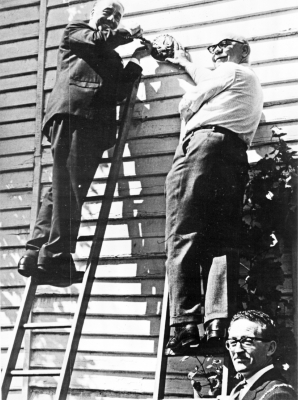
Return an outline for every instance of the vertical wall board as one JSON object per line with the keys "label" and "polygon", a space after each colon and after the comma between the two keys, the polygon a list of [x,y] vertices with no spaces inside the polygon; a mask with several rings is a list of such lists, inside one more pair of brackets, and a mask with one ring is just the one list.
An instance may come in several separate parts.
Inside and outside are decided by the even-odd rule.
{"label": "vertical wall board", "polygon": [[[178,142],[180,126],[178,106],[181,97],[193,83],[183,69],[171,64],[160,63],[150,57],[142,60],[143,73],[129,138],[124,153],[124,158],[104,242],[102,256],[97,271],[71,386],[71,399],[126,398],[147,398],[152,397],[165,270],[164,232],[165,214],[164,184]],[[33,226],[40,201],[51,184],[52,174],[52,160],[49,143],[40,137],[40,127],[45,103],[55,83],[58,45],[65,25],[75,19],[88,20],[93,1],[81,0],[2,0],[0,6],[0,97],[0,109],[1,221],[2,225],[0,254],[3,333],[5,340],[1,346],[5,352],[8,345],[12,328],[26,282],[17,272],[17,263],[24,250],[24,245]],[[297,28],[298,6],[296,0],[185,0],[174,3],[168,0],[127,0],[124,24],[140,23],[144,29],[144,36],[151,40],[162,33],[171,34],[187,48],[193,62],[210,67],[212,63],[206,48],[218,30],[238,30],[250,39],[252,52],[251,59],[254,70],[259,77],[264,91],[265,103],[261,122],[249,153],[250,160],[254,162],[270,150],[271,129],[275,124],[289,133],[284,138],[296,149],[298,138],[297,96],[298,74]],[[98,169],[84,205],[75,262],[78,269],[84,271],[110,167],[112,151],[108,151]],[[72,318],[80,286],[74,285],[70,288],[39,287],[33,311],[33,321],[65,321]],[[63,350],[66,346],[67,334],[64,329],[47,332],[39,331],[33,333],[31,366],[50,365],[57,368],[62,361]],[[195,367],[196,360],[190,359],[185,363],[176,358],[170,360],[165,394],[169,398],[192,398],[193,392],[186,374]],[[32,377],[29,381],[30,399],[42,400],[53,399],[57,379]],[[287,252],[283,260],[285,279],[283,287],[284,299],[297,299],[297,284],[292,285],[292,275],[297,280],[297,272],[290,261],[294,256]],[[116,49],[126,62],[140,41]],[[12,400],[25,400],[21,392],[22,380],[18,379],[13,386],[18,389],[10,394]],[[285,309],[285,318],[290,318],[290,311]],[[294,323],[297,329],[297,311]]]}

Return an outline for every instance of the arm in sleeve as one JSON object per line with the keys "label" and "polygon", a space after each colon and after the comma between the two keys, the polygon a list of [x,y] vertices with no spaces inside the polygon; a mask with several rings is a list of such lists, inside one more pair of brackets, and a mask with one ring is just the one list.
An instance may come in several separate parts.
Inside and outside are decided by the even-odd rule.
{"label": "arm in sleeve", "polygon": [[202,79],[200,79],[199,84],[191,91],[186,93],[183,97],[183,103],[188,105],[188,106],[194,113],[198,111],[203,104],[213,98],[217,95],[222,92],[226,89],[232,84],[235,79],[236,75],[236,70],[232,63],[226,63],[216,69],[217,70],[212,71]]}
{"label": "arm in sleeve", "polygon": [[117,98],[118,101],[121,101],[125,99],[134,81],[140,76],[142,71],[142,67],[134,61],[130,61],[122,71],[120,83],[118,87]]}
{"label": "arm in sleeve", "polygon": [[70,24],[66,27],[63,38],[61,46],[70,49],[79,57],[86,60],[90,58],[94,52],[98,52],[98,45],[106,43],[106,41],[102,32],[95,30],[85,23],[77,21]]}

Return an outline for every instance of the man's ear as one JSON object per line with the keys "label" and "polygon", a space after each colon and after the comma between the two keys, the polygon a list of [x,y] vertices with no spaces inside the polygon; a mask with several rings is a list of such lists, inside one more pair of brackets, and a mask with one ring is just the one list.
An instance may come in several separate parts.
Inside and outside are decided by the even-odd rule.
{"label": "man's ear", "polygon": [[270,357],[274,354],[277,348],[277,343],[274,341],[270,341],[270,342],[267,352],[267,356]]}
{"label": "man's ear", "polygon": [[243,57],[245,58],[249,55],[250,51],[249,46],[246,44],[244,44],[242,48]]}
{"label": "man's ear", "polygon": [[92,18],[94,13],[94,7],[91,11],[90,16],[90,18]]}

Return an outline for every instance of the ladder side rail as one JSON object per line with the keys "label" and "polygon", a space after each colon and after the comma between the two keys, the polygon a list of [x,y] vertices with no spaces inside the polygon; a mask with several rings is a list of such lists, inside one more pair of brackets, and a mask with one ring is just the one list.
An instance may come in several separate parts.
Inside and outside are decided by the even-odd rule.
{"label": "ladder side rail", "polygon": [[30,278],[29,277],[26,286],[25,291],[14,328],[12,341],[8,351],[5,365],[2,372],[2,381],[1,383],[2,399],[6,400],[8,395],[11,382],[12,378],[11,371],[15,369],[16,364],[18,357],[20,348],[24,337],[25,329],[23,326],[28,320],[29,315],[31,311],[32,304],[35,297],[36,290],[37,286],[35,281]]}
{"label": "ladder side rail", "polygon": [[157,360],[155,372],[154,390],[153,395],[153,400],[158,400],[163,398],[165,393],[166,372],[167,364],[167,358],[164,354],[165,344],[168,339],[170,331],[169,320],[169,301],[168,278],[166,273],[164,288],[163,301],[161,315],[160,327],[158,343]]}
{"label": "ladder side rail", "polygon": [[141,78],[138,78],[133,85],[126,101],[122,120],[120,126],[118,139],[115,148],[110,171],[100,212],[98,219],[85,274],[83,279],[82,286],[79,296],[76,310],[73,321],[73,326],[70,332],[69,338],[59,379],[55,399],[58,400],[65,400],[67,396],[69,385],[77,351],[87,309],[93,282],[102,246],[111,206],[113,199],[124,149],[129,130],[139,84]]}

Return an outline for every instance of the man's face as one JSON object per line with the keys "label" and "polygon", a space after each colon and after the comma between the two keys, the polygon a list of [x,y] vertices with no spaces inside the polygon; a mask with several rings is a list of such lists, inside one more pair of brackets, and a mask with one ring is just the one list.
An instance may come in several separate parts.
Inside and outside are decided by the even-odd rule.
{"label": "man's face", "polygon": [[124,10],[120,3],[116,1],[107,0],[103,0],[96,5],[93,11],[91,18],[97,28],[97,29],[106,31],[113,30],[117,29],[124,12]]}
{"label": "man's face", "polygon": [[[238,342],[236,346],[229,350],[230,354],[235,370],[243,375],[246,379],[252,376],[258,371],[268,365],[270,358],[267,354],[270,344],[270,342],[265,342],[254,340],[250,347],[244,347]],[[262,338],[262,329],[257,323],[244,319],[239,319],[232,323],[229,332],[229,339],[239,339],[243,337],[255,337]]]}
{"label": "man's face", "polygon": [[237,64],[238,64],[242,61],[243,57],[243,43],[235,42],[231,39],[232,40],[225,40],[219,43],[224,43],[224,45],[217,46],[213,55],[212,56],[212,61],[213,61],[216,68],[221,64],[225,62],[233,62]]}

